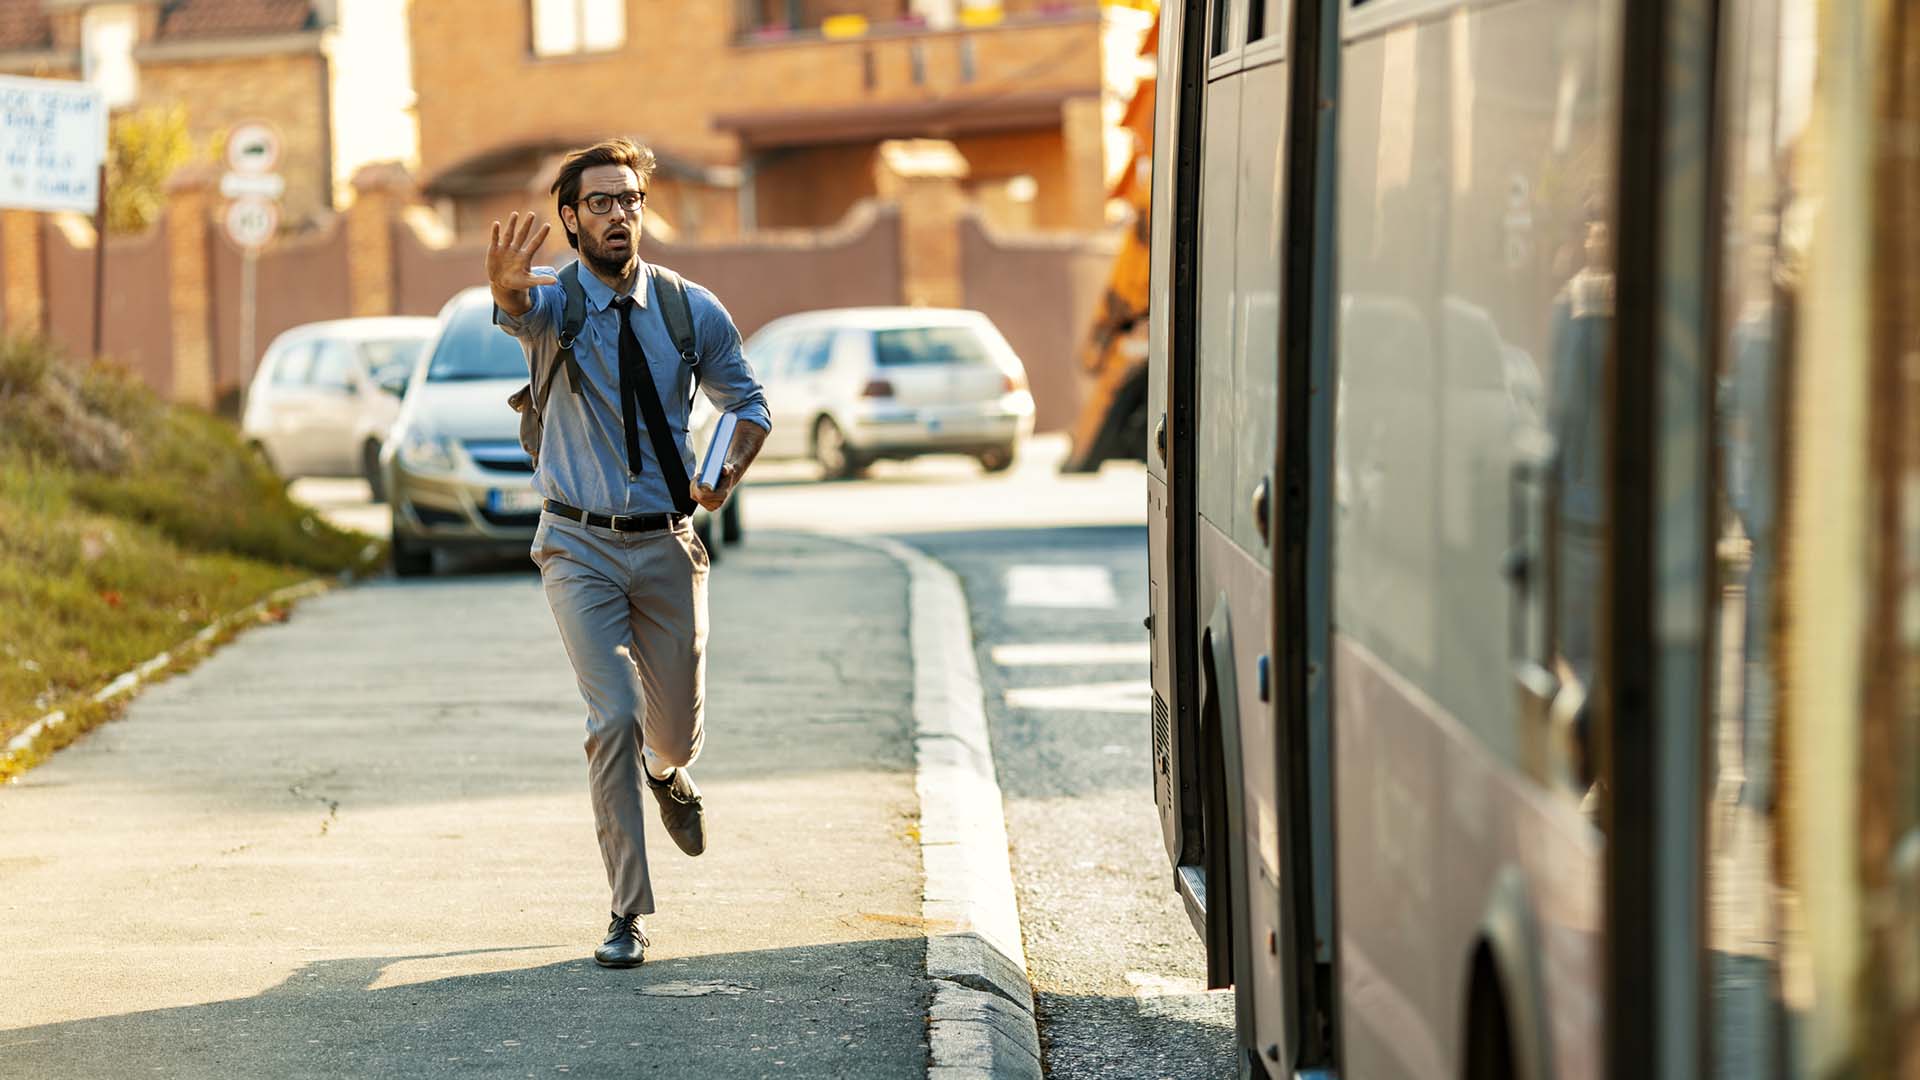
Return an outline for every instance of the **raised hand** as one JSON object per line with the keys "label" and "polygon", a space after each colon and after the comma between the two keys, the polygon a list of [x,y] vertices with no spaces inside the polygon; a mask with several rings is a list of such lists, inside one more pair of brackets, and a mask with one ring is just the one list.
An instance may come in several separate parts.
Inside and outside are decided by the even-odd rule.
{"label": "raised hand", "polygon": [[551,231],[551,224],[536,224],[536,217],[530,212],[523,218],[518,212],[511,214],[504,231],[499,220],[493,223],[486,264],[489,281],[495,292],[518,296],[537,285],[557,283],[557,277],[532,272],[532,261]]}

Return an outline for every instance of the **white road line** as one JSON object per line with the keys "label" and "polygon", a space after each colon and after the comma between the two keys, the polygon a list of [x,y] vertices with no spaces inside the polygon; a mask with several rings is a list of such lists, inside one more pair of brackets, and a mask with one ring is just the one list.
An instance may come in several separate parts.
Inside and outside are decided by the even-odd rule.
{"label": "white road line", "polygon": [[1151,704],[1151,684],[1145,680],[1122,681],[1056,686],[1016,688],[1006,691],[1005,701],[1009,708],[1031,710],[1097,712],[1109,712],[1145,715]]}
{"label": "white road line", "polygon": [[1016,565],[1007,570],[1004,578],[1008,606],[1068,608],[1110,608],[1118,605],[1110,568],[1094,565]]}
{"label": "white road line", "polygon": [[990,656],[993,662],[1002,667],[1097,665],[1130,663],[1145,664],[1150,662],[1150,643],[1087,643],[1042,643],[997,645],[991,649]]}

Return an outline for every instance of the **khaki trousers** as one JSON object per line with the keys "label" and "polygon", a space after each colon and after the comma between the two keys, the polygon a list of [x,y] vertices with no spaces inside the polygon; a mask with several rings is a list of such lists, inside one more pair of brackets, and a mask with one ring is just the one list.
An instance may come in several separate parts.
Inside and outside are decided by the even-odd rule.
{"label": "khaki trousers", "polygon": [[684,519],[673,528],[641,533],[618,533],[543,513],[530,550],[587,707],[585,750],[597,836],[612,893],[613,914],[651,914],[655,910],[644,840],[643,747],[666,766],[691,765],[703,742],[704,650],[707,633],[708,554]]}

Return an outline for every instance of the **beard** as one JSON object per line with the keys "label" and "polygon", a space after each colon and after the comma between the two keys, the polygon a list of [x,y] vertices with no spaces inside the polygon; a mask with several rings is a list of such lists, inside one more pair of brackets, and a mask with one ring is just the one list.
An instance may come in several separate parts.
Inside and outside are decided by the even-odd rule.
{"label": "beard", "polygon": [[638,260],[635,239],[636,230],[629,226],[627,230],[627,246],[622,254],[614,254],[599,242],[584,232],[577,233],[580,255],[591,270],[604,279],[623,281],[635,271]]}

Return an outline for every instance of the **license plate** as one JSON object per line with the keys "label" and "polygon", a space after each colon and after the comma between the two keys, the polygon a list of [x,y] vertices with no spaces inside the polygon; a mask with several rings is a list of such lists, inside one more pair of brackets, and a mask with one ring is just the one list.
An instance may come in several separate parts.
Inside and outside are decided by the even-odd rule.
{"label": "license plate", "polygon": [[488,493],[488,509],[495,513],[537,513],[542,507],[543,500],[540,495],[530,490],[518,490],[510,491],[495,489]]}

